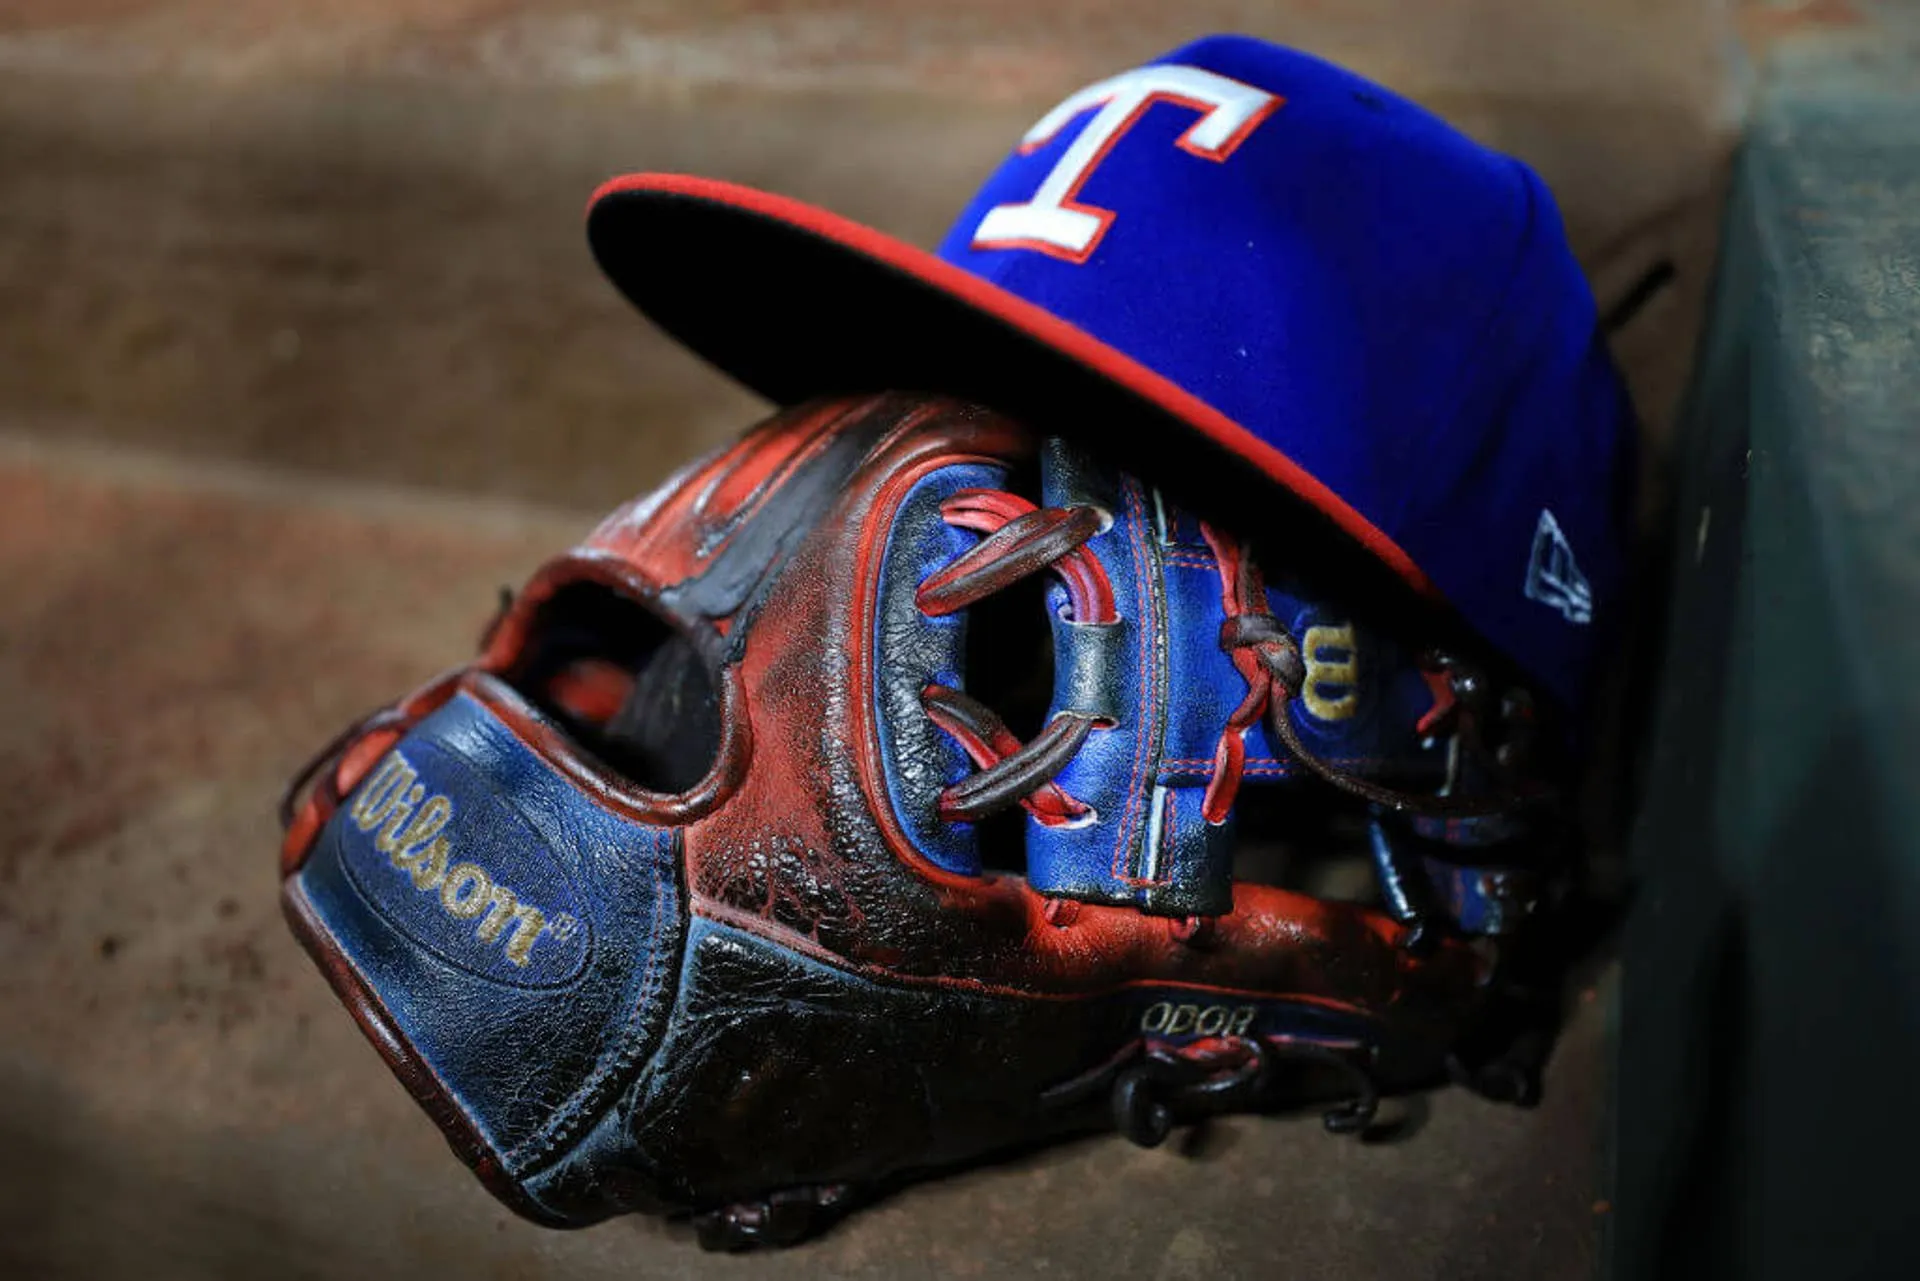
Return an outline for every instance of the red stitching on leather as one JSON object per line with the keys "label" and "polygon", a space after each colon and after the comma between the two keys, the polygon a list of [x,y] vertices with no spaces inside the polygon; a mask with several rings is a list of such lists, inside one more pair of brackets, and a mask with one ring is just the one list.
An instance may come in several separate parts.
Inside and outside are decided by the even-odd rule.
{"label": "red stitching on leather", "polygon": [[[1163,758],[1162,762],[1163,766],[1185,766],[1195,768],[1211,768],[1214,758],[1197,758]],[[1266,765],[1285,764],[1278,757],[1260,757],[1251,755],[1246,758],[1245,768],[1251,769]]]}

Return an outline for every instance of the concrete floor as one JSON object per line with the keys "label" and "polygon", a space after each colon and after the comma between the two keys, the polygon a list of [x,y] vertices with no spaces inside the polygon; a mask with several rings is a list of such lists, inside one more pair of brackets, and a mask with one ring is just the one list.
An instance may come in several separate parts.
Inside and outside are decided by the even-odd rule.
{"label": "concrete floor", "polygon": [[911,1190],[779,1261],[711,1259],[681,1229],[633,1220],[563,1235],[515,1221],[471,1181],[341,1011],[277,917],[273,804],[288,773],[342,722],[467,653],[496,596],[610,506],[756,415],[755,404],[647,331],[594,274],[577,227],[583,197],[604,175],[635,166],[698,169],[816,199],[925,243],[1036,111],[1076,84],[1212,26],[1250,29],[1348,60],[1526,156],[1554,183],[1603,298],[1666,256],[1681,275],[1617,343],[1649,423],[1652,467],[1686,374],[1737,100],[1724,67],[1727,15],[1713,2],[1421,3],[1122,5],[830,3],[540,7],[490,0],[248,6],[201,0],[0,0],[0,472],[0,1183],[0,1275],[33,1277],[951,1275],[1577,1278],[1592,1275],[1601,1224],[1606,990],[1577,1004],[1539,1111],[1521,1114],[1446,1091],[1408,1141],[1368,1147],[1325,1137],[1312,1119],[1226,1121],[1178,1151],[1094,1140]]}

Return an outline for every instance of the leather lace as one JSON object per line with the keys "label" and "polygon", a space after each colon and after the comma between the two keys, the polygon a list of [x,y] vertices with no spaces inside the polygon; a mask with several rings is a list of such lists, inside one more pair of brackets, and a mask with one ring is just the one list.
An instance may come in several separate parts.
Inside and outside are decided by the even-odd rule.
{"label": "leather lace", "polygon": [[1216,754],[1214,778],[1208,790],[1204,809],[1210,822],[1222,821],[1233,803],[1242,774],[1244,747],[1240,732],[1264,715],[1275,735],[1294,758],[1332,786],[1385,809],[1427,817],[1452,819],[1484,817],[1507,813],[1536,798],[1510,787],[1471,796],[1409,792],[1392,788],[1341,769],[1319,757],[1302,739],[1287,708],[1301,694],[1305,678],[1305,662],[1298,642],[1270,612],[1261,576],[1242,546],[1202,523],[1201,529],[1220,566],[1225,615],[1218,640],[1248,684],[1248,694],[1230,718]]}
{"label": "leather lace", "polygon": [[[992,489],[962,489],[943,502],[940,511],[947,524],[984,534],[980,542],[919,585],[916,599],[921,612],[934,617],[951,614],[1044,569],[1056,572],[1067,590],[1071,619],[1093,625],[1118,621],[1111,583],[1099,561],[1085,550],[1085,543],[1108,525],[1108,515],[1089,505],[1041,508],[1019,495]],[[1031,742],[1021,743],[994,711],[965,693],[936,683],[922,691],[922,704],[931,720],[961,743],[980,772],[942,791],[937,808],[945,820],[976,822],[1018,802],[1043,824],[1055,825],[1087,820],[1092,810],[1051,781],[1077,754],[1095,725],[1095,718],[1070,710],[1058,712]]]}
{"label": "leather lace", "polygon": [[[1242,545],[1202,522],[1201,528],[1220,570],[1224,612],[1218,642],[1248,686],[1246,694],[1221,728],[1202,810],[1209,823],[1223,823],[1232,810],[1245,774],[1245,731],[1265,719],[1292,757],[1332,786],[1386,809],[1438,818],[1470,818],[1509,812],[1530,798],[1511,788],[1473,796],[1409,793],[1354,775],[1318,757],[1302,739],[1286,708],[1302,691],[1306,666],[1298,642],[1270,612],[1261,575]],[[1095,624],[1119,621],[1107,571],[1084,545],[1109,524],[1108,514],[1090,505],[1044,508],[1008,491],[964,488],[941,504],[945,523],[985,535],[976,545],[922,582],[915,598],[923,614],[938,617],[963,609],[1040,571],[1055,572],[1067,590],[1071,622]],[[960,690],[930,683],[920,697],[928,717],[963,747],[980,771],[941,792],[937,810],[948,821],[976,822],[1017,803],[1042,824],[1055,825],[1087,821],[1092,810],[1054,782],[1097,726],[1097,719],[1073,710],[1060,710],[1030,742],[1021,743],[993,710]]]}

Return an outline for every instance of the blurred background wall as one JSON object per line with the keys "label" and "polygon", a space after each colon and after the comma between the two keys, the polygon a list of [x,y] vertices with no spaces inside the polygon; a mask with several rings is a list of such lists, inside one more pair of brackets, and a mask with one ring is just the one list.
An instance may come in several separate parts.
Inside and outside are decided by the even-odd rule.
{"label": "blurred background wall", "polygon": [[599,507],[661,477],[672,462],[743,423],[755,407],[629,316],[586,258],[578,223],[585,197],[606,175],[641,168],[701,171],[796,195],[930,244],[1024,126],[1070,89],[1210,30],[1239,30],[1296,44],[1370,74],[1533,163],[1552,185],[1603,297],[1663,255],[1683,266],[1678,287],[1621,342],[1638,394],[1656,424],[1669,419],[1696,317],[1715,187],[1742,96],[1730,57],[1737,19],[1794,17],[1793,8],[1732,11],[1727,0],[1196,0],[1174,5],[1141,0],[677,0],[333,0],[0,0],[0,402],[10,430],[131,443],[401,482]]}

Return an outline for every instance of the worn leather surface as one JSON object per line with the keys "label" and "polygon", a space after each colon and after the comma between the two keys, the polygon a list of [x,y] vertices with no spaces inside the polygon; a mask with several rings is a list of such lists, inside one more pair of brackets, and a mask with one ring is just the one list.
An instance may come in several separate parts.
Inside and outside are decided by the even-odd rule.
{"label": "worn leather surface", "polygon": [[[754,1197],[770,1188],[866,1181],[940,1167],[1056,1134],[1105,1127],[1105,1096],[1096,1090],[1064,1090],[1136,1036],[1143,1017],[1184,1025],[1171,1039],[1193,1041],[1201,1018],[1212,1032],[1243,1011],[1274,1036],[1350,1037],[1367,1033],[1363,1020],[1280,1002],[1182,993],[1178,988],[1125,988],[1083,1002],[1038,1001],[953,987],[902,987],[853,974],[734,926],[695,917],[673,1024],[643,1080],[610,1116],[605,1139],[620,1150],[614,1184],[621,1191],[641,1184],[664,1204],[705,1205]],[[541,1200],[563,1205],[606,1192],[590,1163],[572,1161],[532,1181]],[[608,1199],[606,1212],[628,1208]]]}
{"label": "worn leather surface", "polygon": [[[297,928],[371,1037],[492,1190],[545,1222],[583,1222],[621,1210],[708,1207],[789,1187],[881,1180],[978,1156],[1060,1129],[1106,1124],[1100,1091],[1124,1056],[1218,1040],[1353,1054],[1385,1088],[1432,1079],[1482,1009],[1487,958],[1451,937],[1416,956],[1401,925],[1379,910],[1229,879],[1231,828],[1192,827],[1212,745],[1245,684],[1218,648],[1221,586],[1196,529],[1131,480],[1046,461],[1046,502],[1092,493],[1115,519],[1090,545],[1111,578],[1124,642],[1095,641],[1083,652],[1052,599],[1062,705],[1097,698],[1114,717],[1060,777],[1101,812],[1098,823],[1028,841],[1030,878],[981,870],[973,833],[938,818],[938,793],[974,766],[917,706],[929,678],[965,684],[965,615],[931,620],[911,605],[918,582],[979,538],[937,519],[942,497],[1024,473],[1039,445],[1015,424],[973,406],[890,394],[818,404],[783,414],[614,515],[519,593],[468,670],[405,699],[330,760],[290,831],[288,904]],[[708,664],[721,719],[712,769],[683,793],[655,794],[605,768],[516,689],[547,605],[582,583],[629,597],[663,617]],[[488,917],[456,889],[411,889],[418,838],[366,829],[396,756],[453,809],[444,838],[494,884],[578,919],[574,935],[533,945],[523,968],[476,947]],[[1355,709],[1321,734],[1329,756],[1417,778],[1429,754],[1407,727],[1428,705],[1382,640],[1357,640],[1353,684],[1322,691]],[[1079,847],[1137,857],[1156,790],[1173,799],[1164,900],[1089,874],[1070,912],[1048,895],[1090,865]],[[1280,579],[1269,600],[1290,627],[1333,615]],[[1248,737],[1257,785],[1295,773],[1255,729]],[[1277,1106],[1314,1092],[1282,1072],[1244,1106]],[[1218,916],[1201,932],[1136,905],[1165,910],[1203,904]]]}
{"label": "worn leather surface", "polygon": [[[341,958],[379,996],[387,1020],[514,1179],[546,1164],[575,1142],[649,1054],[665,1023],[679,966],[685,920],[676,831],[633,824],[597,805],[517,740],[488,706],[463,693],[435,712],[387,756],[326,830],[291,883]],[[446,821],[434,825],[436,801]]]}
{"label": "worn leather surface", "polygon": [[878,750],[889,803],[914,847],[945,871],[977,873],[981,863],[973,826],[942,821],[936,810],[940,790],[959,781],[973,767],[961,746],[928,718],[920,697],[929,684],[966,688],[965,655],[970,619],[965,611],[933,618],[919,610],[914,595],[924,579],[974,546],[979,536],[946,524],[939,516],[940,502],[969,487],[998,487],[1006,483],[1006,465],[941,459],[906,493],[886,542],[879,570],[871,645],[876,657],[872,693]]}
{"label": "worn leather surface", "polygon": [[[1197,521],[1152,489],[1055,440],[1042,450],[1042,492],[1049,505],[1093,505],[1110,514],[1112,523],[1086,545],[1113,584],[1121,620],[1099,626],[1071,618],[1064,590],[1056,586],[1048,604],[1056,658],[1055,710],[1086,710],[1104,719],[1058,781],[1069,794],[1093,807],[1093,820],[1072,827],[1029,822],[1028,877],[1042,891],[1090,901],[1130,904],[1168,915],[1214,915],[1232,904],[1233,822],[1209,823],[1201,811],[1223,729],[1249,687],[1217,640],[1225,617],[1220,566]],[[1414,726],[1435,701],[1411,654],[1353,618],[1321,585],[1318,594],[1301,587],[1269,589],[1270,608],[1297,638],[1339,632],[1343,644],[1326,647],[1330,678],[1321,679],[1320,653],[1308,653],[1317,699],[1298,701],[1288,712],[1323,759],[1361,775],[1432,788],[1444,779],[1445,742],[1418,734]],[[1255,790],[1300,780],[1308,771],[1273,745],[1263,720],[1245,729],[1245,787]]]}

